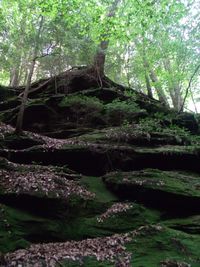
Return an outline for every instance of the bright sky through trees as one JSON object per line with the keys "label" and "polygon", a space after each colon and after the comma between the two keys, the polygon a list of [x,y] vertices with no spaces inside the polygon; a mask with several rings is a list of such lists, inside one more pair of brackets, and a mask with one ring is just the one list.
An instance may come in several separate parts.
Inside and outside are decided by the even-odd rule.
{"label": "bright sky through trees", "polygon": [[[200,97],[199,88],[199,71],[194,72],[200,63],[200,17],[199,12],[200,4],[198,0],[186,0],[182,1],[170,0],[127,0],[115,1],[91,0],[87,1],[79,0],[66,1],[62,0],[25,0],[2,0],[0,8],[0,84],[15,86],[26,84],[28,75],[28,70],[33,58],[34,45],[39,27],[40,16],[44,16],[44,20],[37,46],[38,52],[32,79],[34,80],[55,75],[75,65],[92,65],[97,52],[100,47],[104,54],[105,60],[103,60],[105,73],[113,80],[155,97],[178,110],[182,107],[186,93],[186,107],[191,110],[200,109],[198,101]],[[108,14],[112,10],[111,15]]]}

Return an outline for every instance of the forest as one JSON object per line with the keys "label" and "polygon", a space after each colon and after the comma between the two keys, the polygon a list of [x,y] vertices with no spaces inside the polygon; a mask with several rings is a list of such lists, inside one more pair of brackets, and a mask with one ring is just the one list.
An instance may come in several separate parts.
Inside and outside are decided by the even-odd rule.
{"label": "forest", "polygon": [[200,0],[0,0],[0,267],[200,267],[200,81]]}

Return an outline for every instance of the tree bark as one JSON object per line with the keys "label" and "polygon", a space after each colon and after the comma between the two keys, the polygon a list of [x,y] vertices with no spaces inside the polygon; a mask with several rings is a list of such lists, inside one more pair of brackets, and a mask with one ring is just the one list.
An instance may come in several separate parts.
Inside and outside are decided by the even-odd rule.
{"label": "tree bark", "polygon": [[175,80],[173,76],[173,72],[171,68],[171,64],[169,59],[165,60],[164,61],[164,67],[165,69],[169,74],[171,78],[168,83],[170,96],[172,100],[173,106],[177,111],[179,111],[181,106],[182,106],[183,100],[181,93],[181,88],[179,82]]}
{"label": "tree bark", "polygon": [[158,78],[155,73],[151,68],[150,70],[150,77],[153,83],[155,88],[158,95],[159,101],[165,105],[167,107],[169,107],[169,104],[166,97],[164,92],[162,88],[159,84],[159,82]]}
{"label": "tree bark", "polygon": [[151,86],[149,76],[146,70],[145,71],[145,80],[148,96],[151,98],[153,98],[153,95]]}
{"label": "tree bark", "polygon": [[24,113],[26,105],[28,99],[28,95],[31,84],[32,78],[34,71],[36,61],[39,47],[39,41],[42,29],[43,23],[43,18],[41,15],[40,19],[41,18],[37,35],[35,39],[35,46],[33,52],[33,58],[31,62],[27,79],[26,86],[24,91],[20,108],[17,118],[16,128],[15,130],[16,134],[20,134],[22,133],[22,129],[23,123]]}
{"label": "tree bark", "polygon": [[17,87],[19,84],[19,66],[15,67],[10,71],[10,82],[9,86],[13,87]]}
{"label": "tree bark", "polygon": [[[153,98],[153,94],[150,81],[148,72],[149,66],[148,62],[147,61],[145,47],[144,38],[144,34],[143,32],[143,37],[142,41],[143,39],[142,46],[142,56],[144,69],[145,75],[145,80],[148,96],[151,98]],[[137,42],[136,43],[137,45]]]}
{"label": "tree bark", "polygon": [[31,85],[32,77],[34,72],[35,64],[36,60],[35,59],[35,57],[31,63],[27,80],[26,86],[23,94],[22,101],[21,103],[19,112],[17,118],[16,128],[15,132],[18,134],[21,134],[22,132],[23,120],[25,108],[27,102],[29,90]]}
{"label": "tree bark", "polygon": [[[105,64],[106,55],[106,51],[108,47],[109,43],[109,37],[107,33],[106,33],[102,35],[102,40],[99,45],[97,49],[97,51],[94,57],[94,59],[93,66],[96,72],[100,79],[104,74]],[[110,18],[115,16],[116,11],[117,7],[121,0],[115,0],[110,8],[108,13],[107,16],[108,17]]]}
{"label": "tree bark", "polygon": [[[159,82],[158,78],[156,74],[150,66],[149,62],[147,61],[146,52],[145,54],[144,39],[143,41],[143,45],[141,54],[142,54],[143,63],[145,71],[145,80],[149,97],[152,97],[153,99],[153,95],[151,87],[150,80],[151,79],[155,88],[160,102],[161,102],[167,107],[169,107],[169,104],[166,97],[164,92],[162,88],[159,84]],[[136,41],[135,40],[137,46],[137,39]],[[149,71],[149,75],[148,73]],[[150,79],[149,78],[150,76]]]}
{"label": "tree bark", "polygon": [[100,77],[102,77],[104,74],[105,65],[106,51],[108,47],[109,41],[101,41],[100,46],[99,44],[98,50],[94,58],[94,66],[95,70]]}

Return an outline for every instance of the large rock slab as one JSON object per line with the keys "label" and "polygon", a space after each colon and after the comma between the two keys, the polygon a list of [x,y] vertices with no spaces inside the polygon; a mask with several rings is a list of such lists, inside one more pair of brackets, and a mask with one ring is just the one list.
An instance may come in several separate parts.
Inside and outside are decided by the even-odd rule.
{"label": "large rock slab", "polygon": [[[116,193],[119,197],[123,199],[136,200],[150,206],[165,210],[166,209],[173,214],[175,212],[180,215],[181,213],[186,214],[200,212],[200,193],[199,189],[200,185],[200,179],[199,175],[184,172],[176,171],[164,171],[153,169],[145,169],[145,170],[129,172],[118,172],[110,173],[104,176],[104,180],[109,189]],[[184,206],[184,209],[181,208]]]}

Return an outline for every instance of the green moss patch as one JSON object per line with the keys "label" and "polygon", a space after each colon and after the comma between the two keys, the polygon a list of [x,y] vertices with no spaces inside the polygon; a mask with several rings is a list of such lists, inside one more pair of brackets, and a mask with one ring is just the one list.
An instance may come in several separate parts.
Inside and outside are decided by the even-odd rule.
{"label": "green moss patch", "polygon": [[94,193],[95,193],[96,196],[95,197],[98,202],[102,202],[103,203],[115,201],[117,200],[116,196],[109,191],[106,187],[104,182],[103,182],[101,177],[94,177],[90,176],[90,177],[85,176],[81,178],[81,183],[86,186],[88,190]]}
{"label": "green moss patch", "polygon": [[200,193],[199,189],[200,185],[199,179],[199,175],[194,174],[185,172],[175,171],[163,171],[156,169],[145,169],[145,170],[123,173],[125,172],[121,172],[111,173],[104,176],[104,180],[107,185],[111,183],[116,185],[122,185],[137,186],[139,190],[147,190],[149,189],[162,191],[176,194],[177,195],[182,195],[190,197],[200,197]]}
{"label": "green moss patch", "polygon": [[120,199],[124,200],[135,201],[142,203],[146,206],[157,209],[162,210],[171,216],[187,216],[199,213],[200,207],[199,176],[195,174],[186,172],[174,171],[164,171],[153,169],[145,169],[145,170],[130,172],[117,172],[108,174],[104,176],[104,180],[108,188],[117,195]]}
{"label": "green moss patch", "polygon": [[160,263],[168,259],[179,262],[185,262],[191,265],[191,267],[199,267],[200,265],[199,251],[200,243],[200,236],[191,235],[177,231],[167,228],[163,228],[163,230],[158,232],[146,232],[136,237],[133,242],[127,245],[127,249],[133,253],[132,262],[132,266],[137,267],[149,267],[162,266]]}
{"label": "green moss patch", "polygon": [[163,222],[165,225],[171,228],[175,229],[188,233],[195,234],[199,235],[200,233],[200,215],[194,215],[196,216],[192,216],[184,218],[175,218],[169,219]]}

